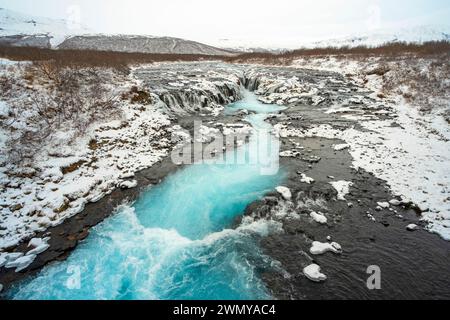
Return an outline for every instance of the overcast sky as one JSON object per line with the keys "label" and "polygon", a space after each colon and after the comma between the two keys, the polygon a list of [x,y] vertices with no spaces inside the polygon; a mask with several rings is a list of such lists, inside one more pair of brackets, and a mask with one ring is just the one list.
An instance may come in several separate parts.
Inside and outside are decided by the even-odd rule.
{"label": "overcast sky", "polygon": [[80,20],[83,25],[96,32],[107,33],[140,34],[163,36],[174,36],[211,43],[221,39],[262,41],[281,44],[293,41],[312,41],[349,35],[380,28],[405,27],[422,24],[441,24],[448,25],[450,20],[450,1],[446,0],[274,0],[247,1],[243,0],[229,0],[223,1],[205,0],[48,0],[0,0],[0,6],[32,15],[75,20]]}

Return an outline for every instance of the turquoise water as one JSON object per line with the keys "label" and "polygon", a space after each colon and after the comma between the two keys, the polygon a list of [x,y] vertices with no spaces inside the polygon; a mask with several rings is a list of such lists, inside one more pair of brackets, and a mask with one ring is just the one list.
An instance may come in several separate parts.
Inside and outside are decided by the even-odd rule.
{"label": "turquoise water", "polygon": [[271,268],[272,261],[262,253],[257,240],[280,227],[276,222],[246,220],[235,229],[231,229],[237,217],[243,214],[246,206],[278,186],[283,180],[283,170],[267,173],[265,169],[274,167],[272,161],[277,163],[278,155],[277,142],[269,132],[270,124],[264,121],[268,113],[280,110],[279,106],[261,105],[251,93],[246,93],[243,100],[229,106],[227,112],[246,109],[258,112],[245,118],[255,129],[247,145],[231,152],[233,156],[245,152],[250,160],[262,146],[269,146],[263,160],[241,164],[230,163],[221,165],[212,163],[191,165],[166,178],[162,183],[144,192],[132,206],[124,206],[118,209],[117,213],[92,229],[88,238],[81,243],[66,261],[55,263],[45,268],[36,276],[19,284],[9,291],[9,297],[17,299],[265,299],[271,297],[259,277],[260,272]]}

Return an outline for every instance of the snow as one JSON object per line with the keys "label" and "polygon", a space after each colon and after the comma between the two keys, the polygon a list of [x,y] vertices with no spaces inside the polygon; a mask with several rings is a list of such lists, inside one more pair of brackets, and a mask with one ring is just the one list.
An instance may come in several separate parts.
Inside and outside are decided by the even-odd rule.
{"label": "snow", "polygon": [[[124,52],[135,52],[157,54],[191,54],[214,55],[226,56],[232,54],[231,52],[194,41],[171,37],[159,37],[143,35],[123,35],[85,34],[70,37],[60,44],[57,48],[64,49],[93,50]],[[184,83],[174,82],[168,84],[175,87],[183,87]]]}
{"label": "snow", "polygon": [[0,117],[4,117],[8,116],[9,108],[6,103],[5,101],[1,101],[0,99]]}
{"label": "snow", "polygon": [[33,247],[33,249],[29,251],[25,254],[20,252],[14,253],[0,253],[0,267],[11,268],[16,268],[15,272],[20,272],[29,266],[36,259],[37,255],[45,251],[50,246],[46,243],[50,238],[39,239],[41,238],[34,238],[30,240],[28,247]]}
{"label": "snow", "polygon": [[287,39],[281,38],[277,39],[273,39],[265,37],[248,39],[244,37],[239,38],[211,39],[208,43],[215,46],[232,50],[247,52],[279,52],[301,48],[334,47],[345,47],[343,46],[353,47],[362,45],[371,46],[375,46],[384,44],[388,42],[406,42],[421,43],[427,41],[438,41],[450,39],[450,27],[443,25],[413,25],[406,28],[380,28],[365,32],[360,32],[337,38],[328,38],[317,40],[302,39],[297,37]]}
{"label": "snow", "polygon": [[315,182],[316,181],[312,178],[307,176],[303,173],[301,173],[301,179],[300,181],[304,183],[310,184]]}
{"label": "snow", "polygon": [[124,181],[119,184],[120,188],[124,189],[128,189],[135,188],[138,184],[139,183],[135,180],[130,180],[132,181]]}
{"label": "snow", "polygon": [[299,154],[299,152],[294,150],[285,150],[287,151],[283,151],[279,153],[280,157],[289,157],[294,158],[298,156]]}
{"label": "snow", "polygon": [[33,249],[27,252],[26,255],[38,255],[43,252],[47,250],[50,246],[48,243],[49,237],[45,237],[47,238],[35,238],[31,239],[28,245],[28,247],[33,247]]}
{"label": "snow", "polygon": [[290,192],[289,188],[282,186],[278,186],[276,189],[277,192],[282,195],[282,197],[286,200],[291,200],[292,196],[291,191]]}
{"label": "snow", "polygon": [[377,202],[377,205],[382,208],[384,209],[388,209],[390,206],[391,205],[387,202]]}
{"label": "snow", "polygon": [[35,254],[31,254],[29,255],[23,256],[18,258],[14,260],[8,261],[5,266],[7,268],[16,268],[15,271],[15,272],[19,272],[25,269],[35,260],[36,256]]}
{"label": "snow", "polygon": [[345,198],[345,197],[349,192],[350,186],[354,185],[353,184],[352,182],[341,180],[343,181],[338,181],[330,182],[330,183],[335,189],[338,192],[337,199],[343,201],[347,200]]}
{"label": "snow", "polygon": [[342,248],[341,247],[338,243],[334,242],[330,243],[322,243],[318,241],[314,241],[310,249],[310,253],[314,255],[319,255],[323,254],[327,252],[332,252],[338,254],[342,252]]}
{"label": "snow", "polygon": [[4,58],[0,58],[0,66],[10,66],[18,64],[16,63],[18,62],[14,61]]}
{"label": "snow", "polygon": [[368,46],[370,47],[379,46],[389,42],[398,42],[421,43],[429,41],[435,41],[450,40],[450,27],[442,25],[418,25],[406,28],[376,29],[367,32],[340,38],[330,39],[311,43],[306,45],[306,47],[347,47]]}
{"label": "snow", "polygon": [[348,144],[340,144],[338,145],[334,145],[333,147],[335,151],[339,151],[347,149],[350,147]]}
{"label": "snow", "polygon": [[323,213],[319,212],[314,212],[314,211],[310,213],[311,218],[318,223],[322,224],[326,224],[327,223],[327,219]]}
{"label": "snow", "polygon": [[317,282],[325,281],[327,278],[328,277],[324,274],[320,272],[321,270],[320,266],[316,264],[311,264],[303,269],[303,272],[306,277],[312,281]]}
{"label": "snow", "polygon": [[418,230],[418,226],[415,224],[410,224],[405,228],[409,231],[414,231]]}
{"label": "snow", "polygon": [[8,261],[7,258],[6,254],[4,255],[3,256],[0,252],[0,268],[4,266],[7,262]]}
{"label": "snow", "polygon": [[34,35],[42,37],[47,37],[48,35],[52,47],[55,47],[65,40],[69,35],[78,34],[83,34],[90,31],[84,27],[62,20],[31,16],[19,13],[11,10],[0,8],[0,36],[21,35]]}

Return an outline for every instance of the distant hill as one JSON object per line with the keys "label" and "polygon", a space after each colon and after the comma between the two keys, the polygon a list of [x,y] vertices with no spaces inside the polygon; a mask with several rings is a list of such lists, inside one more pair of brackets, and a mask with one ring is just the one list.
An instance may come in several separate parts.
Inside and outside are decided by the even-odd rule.
{"label": "distant hill", "polygon": [[429,41],[450,41],[450,27],[446,26],[434,26],[426,25],[424,26],[417,26],[409,28],[389,29],[380,29],[358,35],[315,42],[306,45],[305,47],[313,48],[322,47],[342,47],[346,46],[350,47],[363,46],[367,46],[371,47],[378,46],[388,43],[402,42],[415,43],[421,43]]}
{"label": "distant hill", "polygon": [[26,15],[13,11],[1,8],[0,9],[0,44],[18,46],[33,46],[43,48],[55,47],[65,40],[65,38],[74,33],[85,33],[90,31],[88,29],[81,27],[75,30],[70,28],[67,21]]}
{"label": "distant hill", "polygon": [[229,55],[234,53],[230,51],[203,44],[198,42],[176,38],[167,37],[134,36],[124,35],[84,35],[80,36],[74,36],[67,39],[57,47],[63,49],[100,50],[105,51],[128,52],[167,54],[190,54],[213,55]]}
{"label": "distant hill", "polygon": [[302,39],[279,40],[274,42],[267,39],[263,40],[247,39],[219,39],[210,43],[213,45],[223,48],[227,48],[230,50],[246,52],[271,52],[275,53],[302,48],[346,47],[367,46],[372,47],[394,42],[422,43],[429,41],[450,41],[450,26],[428,25],[424,25],[407,28],[380,29],[367,32],[356,33],[355,35],[337,38],[332,38],[321,41],[302,41]]}

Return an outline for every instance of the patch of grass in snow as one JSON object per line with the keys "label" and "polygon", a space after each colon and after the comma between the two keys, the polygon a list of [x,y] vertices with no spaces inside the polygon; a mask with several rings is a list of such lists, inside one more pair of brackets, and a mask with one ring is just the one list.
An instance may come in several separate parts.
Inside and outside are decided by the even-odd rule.
{"label": "patch of grass in snow", "polygon": [[64,175],[75,171],[79,169],[82,165],[86,163],[86,161],[85,160],[81,160],[79,161],[74,163],[68,166],[63,167],[62,166],[61,171]]}
{"label": "patch of grass in snow", "polygon": [[122,99],[125,100],[130,100],[131,103],[136,104],[148,105],[152,103],[152,99],[151,98],[150,93],[144,90],[140,90],[137,86],[133,86],[128,93],[126,93],[122,94]]}

